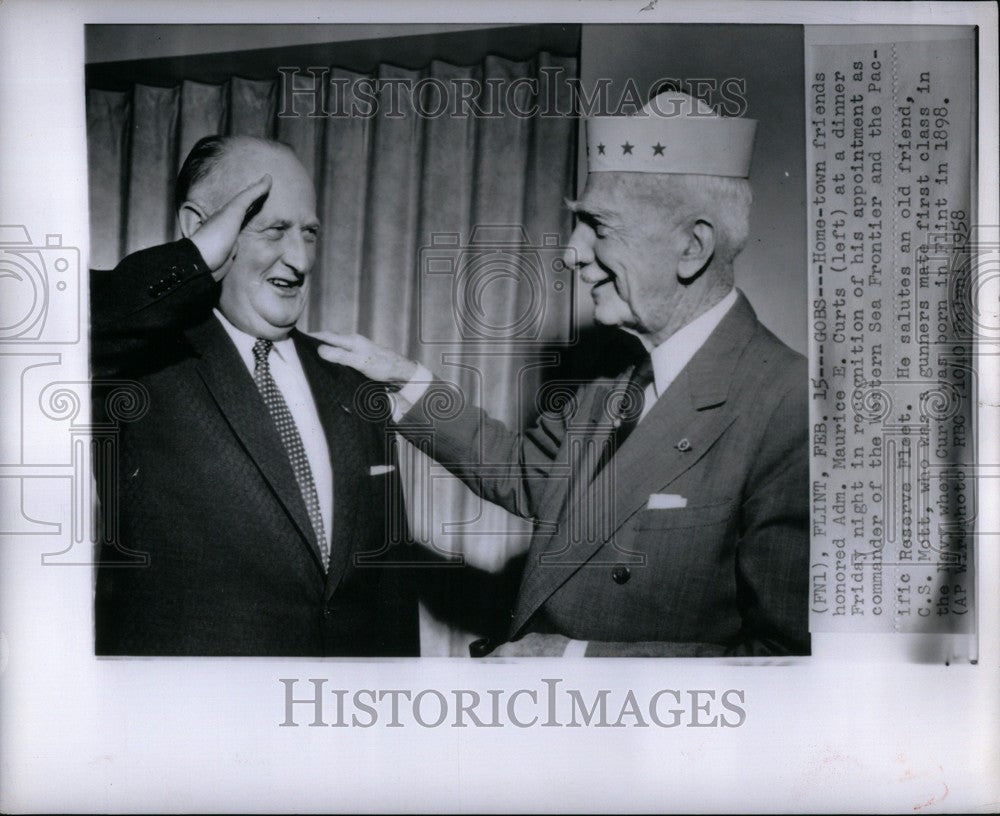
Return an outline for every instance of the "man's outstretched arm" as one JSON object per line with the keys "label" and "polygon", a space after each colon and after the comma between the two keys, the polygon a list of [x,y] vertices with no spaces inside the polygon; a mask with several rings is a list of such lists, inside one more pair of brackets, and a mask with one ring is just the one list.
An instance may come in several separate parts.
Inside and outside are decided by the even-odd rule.
{"label": "man's outstretched arm", "polygon": [[[437,379],[424,367],[359,335],[341,335],[325,332],[314,335],[324,343],[319,352],[324,359],[354,368],[370,379],[386,383],[394,390],[396,429],[412,442],[423,441],[429,429],[433,436],[430,454],[479,495],[517,515],[527,518],[535,518],[548,473],[566,434],[565,419],[544,416],[523,433],[514,432],[479,408],[466,404],[464,397],[454,386]],[[442,404],[463,406],[458,411],[440,410]]]}

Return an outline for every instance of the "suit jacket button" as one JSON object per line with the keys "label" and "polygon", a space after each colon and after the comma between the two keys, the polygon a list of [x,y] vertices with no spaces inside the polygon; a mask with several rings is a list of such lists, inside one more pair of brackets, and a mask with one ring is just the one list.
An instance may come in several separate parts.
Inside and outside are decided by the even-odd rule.
{"label": "suit jacket button", "polygon": [[622,565],[617,565],[612,570],[612,577],[615,582],[619,584],[624,584],[630,579],[631,573],[629,567]]}
{"label": "suit jacket button", "polygon": [[473,641],[469,646],[469,652],[471,657],[475,658],[479,658],[487,656],[493,651],[494,645],[489,637],[485,637]]}

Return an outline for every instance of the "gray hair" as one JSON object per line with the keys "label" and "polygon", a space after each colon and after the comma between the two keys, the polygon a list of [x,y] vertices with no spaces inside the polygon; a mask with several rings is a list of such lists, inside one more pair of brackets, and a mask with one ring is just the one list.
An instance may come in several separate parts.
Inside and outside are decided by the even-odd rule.
{"label": "gray hair", "polygon": [[630,192],[637,198],[660,211],[671,214],[672,224],[698,213],[706,216],[715,227],[716,237],[715,257],[718,264],[729,265],[746,244],[749,232],[749,218],[753,197],[751,185],[747,179],[705,175],[630,173]]}

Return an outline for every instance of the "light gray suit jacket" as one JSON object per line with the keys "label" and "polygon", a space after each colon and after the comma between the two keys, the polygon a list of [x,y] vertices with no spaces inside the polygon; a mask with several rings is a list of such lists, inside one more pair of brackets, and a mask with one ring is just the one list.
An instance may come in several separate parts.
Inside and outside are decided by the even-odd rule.
{"label": "light gray suit jacket", "polygon": [[[808,654],[808,435],[806,362],[760,324],[742,293],[737,303],[604,468],[595,473],[602,446],[610,443],[612,406],[626,378],[598,380],[580,387],[568,410],[545,412],[533,427],[518,435],[471,406],[447,417],[434,414],[442,403],[432,389],[398,423],[402,434],[417,438],[433,428],[433,456],[485,498],[537,523],[507,636],[514,640],[529,632],[550,632],[590,642],[587,655],[756,655]],[[669,494],[686,499],[686,507],[649,510],[651,494]]]}

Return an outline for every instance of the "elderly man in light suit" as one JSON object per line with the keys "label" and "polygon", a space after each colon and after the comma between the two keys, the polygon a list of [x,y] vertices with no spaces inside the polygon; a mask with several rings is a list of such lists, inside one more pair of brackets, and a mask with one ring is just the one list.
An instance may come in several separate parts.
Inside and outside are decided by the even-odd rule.
{"label": "elderly man in light suit", "polygon": [[[648,355],[616,379],[598,380],[581,387],[568,410],[543,414],[535,426],[517,434],[472,407],[447,420],[435,418],[427,393],[430,372],[362,338],[329,335],[320,355],[400,386],[396,419],[403,434],[434,428],[434,457],[487,499],[537,523],[505,640],[474,642],[472,655],[571,655],[702,656],[807,654],[808,495],[806,360],[767,331],[733,281],[733,261],[746,241],[752,194],[747,180],[755,122],[721,117],[687,95],[667,92],[653,99],[639,116],[592,118],[588,123],[589,176],[583,197],[572,205],[577,219],[567,255],[591,290],[596,321],[635,334]],[[508,463],[504,472],[478,471],[477,463]]]}

